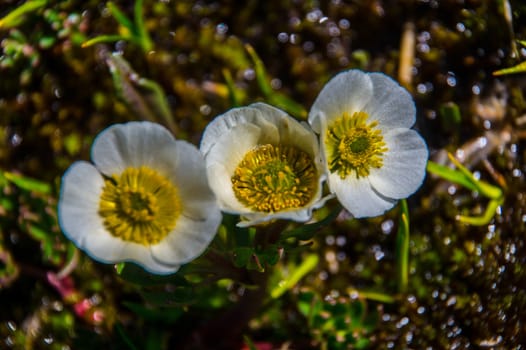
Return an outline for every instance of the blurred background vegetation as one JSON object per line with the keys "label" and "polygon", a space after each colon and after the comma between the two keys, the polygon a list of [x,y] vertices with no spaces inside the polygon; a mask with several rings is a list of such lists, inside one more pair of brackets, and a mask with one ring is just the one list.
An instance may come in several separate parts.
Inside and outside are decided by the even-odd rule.
{"label": "blurred background vegetation", "polygon": [[[165,0],[153,1],[3,0],[0,9],[0,348],[12,349],[356,349],[524,349],[526,342],[526,196],[525,175],[526,76],[521,62],[526,60],[526,4],[522,1],[487,0],[209,1]],[[271,102],[302,120],[324,83],[337,72],[350,68],[381,71],[395,78],[413,94],[419,111],[416,126],[428,143],[432,165],[424,186],[408,201],[408,212],[400,207],[379,218],[347,221],[343,212],[331,224],[286,238],[303,243],[301,249],[260,251],[254,230],[233,230],[235,218],[227,217],[213,248],[235,236],[239,250],[227,256],[229,264],[246,274],[240,279],[213,279],[196,289],[189,273],[198,271],[199,264],[171,277],[156,278],[131,265],[119,269],[92,261],[66,240],[57,224],[56,209],[61,175],[74,160],[87,159],[93,137],[110,124],[147,118],[165,124],[178,137],[198,145],[203,128],[214,117],[232,107],[259,101]],[[448,152],[457,158],[471,181],[481,180],[499,190],[495,197],[450,175]],[[400,286],[397,280],[400,231],[410,234],[407,284]],[[319,220],[330,214],[330,207],[317,212]],[[458,219],[475,216],[474,222]],[[284,224],[278,229],[294,229]]]}

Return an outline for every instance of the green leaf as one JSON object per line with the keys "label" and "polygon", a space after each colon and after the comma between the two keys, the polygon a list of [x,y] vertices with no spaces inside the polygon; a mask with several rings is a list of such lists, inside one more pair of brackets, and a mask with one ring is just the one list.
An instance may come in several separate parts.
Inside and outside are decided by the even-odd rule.
{"label": "green leaf", "polygon": [[44,194],[51,194],[51,186],[47,183],[31,178],[16,174],[8,172],[0,172],[2,176],[6,179],[18,187],[24,190],[29,191],[33,191],[38,192]]}
{"label": "green leaf", "polygon": [[314,269],[319,263],[319,259],[317,255],[311,254],[306,257],[304,261],[291,272],[290,275],[281,281],[272,289],[270,293],[271,297],[275,299],[279,297],[292,288],[306,275]]}
{"label": "green leaf", "polygon": [[120,40],[126,40],[127,38],[121,35],[100,35],[86,41],[81,44],[81,47],[85,48],[91,46],[101,43],[111,43],[116,42]]}
{"label": "green leaf", "polygon": [[406,199],[400,202],[400,211],[397,235],[396,240],[396,249],[395,249],[397,268],[398,291],[402,293],[406,292],[408,283],[409,267],[409,242],[410,238],[409,219],[409,213]]}
{"label": "green leaf", "polygon": [[254,65],[254,69],[256,76],[256,80],[261,91],[268,100],[269,103],[285,110],[293,115],[304,119],[307,115],[306,109],[300,104],[290,98],[286,95],[275,91],[272,87],[265,67],[262,61],[252,46],[246,43],[245,48],[251,59]]}
{"label": "green leaf", "polygon": [[147,290],[143,290],[140,292],[144,299],[149,303],[156,306],[182,306],[187,305],[195,301],[197,297],[194,289],[190,287],[176,287],[168,291],[162,290],[157,290],[151,291]]}
{"label": "green leaf", "polygon": [[141,119],[157,122],[161,122],[167,125],[173,132],[176,128],[167,99],[162,89],[156,82],[141,77],[134,71],[126,60],[119,54],[113,54],[106,57],[106,62],[112,75],[115,87],[122,98]]}
{"label": "green leaf", "polygon": [[[127,29],[130,33],[134,33],[135,29],[135,27],[133,23],[116,5],[112,2],[108,2],[107,4],[107,8],[108,8],[110,12],[120,25]],[[136,1],[136,3],[138,2],[140,1]]]}
{"label": "green leaf", "polygon": [[452,155],[448,152],[448,156],[451,161],[464,175],[475,188],[476,192],[477,191],[486,197],[493,199],[498,199],[502,197],[503,193],[499,187],[493,186],[489,184],[479,180],[475,178],[473,174],[465,167]]}
{"label": "green leaf", "polygon": [[494,76],[498,76],[512,74],[525,73],[526,71],[526,61],[518,64],[512,67],[506,68],[492,72]]}
{"label": "green leaf", "polygon": [[138,349],[128,335],[120,323],[116,323],[115,326],[115,328],[122,339],[126,344],[130,350],[138,350]]}
{"label": "green leaf", "polygon": [[47,4],[47,0],[29,0],[24,3],[12,11],[2,18],[0,20],[0,29],[3,28],[7,29],[17,27],[23,20],[23,16],[29,13],[37,10],[42,7],[43,7]]}
{"label": "green leaf", "polygon": [[248,346],[249,350],[258,350],[254,343],[253,342],[247,335],[244,335],[243,338],[246,346]]}
{"label": "green leaf", "polygon": [[246,267],[254,253],[254,249],[250,247],[238,247],[234,249],[233,254],[233,261],[235,266],[238,267]]}
{"label": "green leaf", "polygon": [[136,0],[134,8],[134,20],[135,24],[134,31],[140,44],[144,52],[148,52],[152,50],[153,44],[146,29],[143,16],[143,0]]}
{"label": "green leaf", "polygon": [[452,102],[450,102],[440,105],[439,110],[439,114],[442,127],[447,131],[451,132],[457,130],[462,120],[460,109],[456,103]]}
{"label": "green leaf", "polygon": [[152,322],[156,322],[160,321],[167,324],[172,324],[179,320],[184,313],[182,309],[178,308],[166,309],[162,309],[149,307],[142,304],[132,302],[128,302],[124,301],[123,305],[145,320]]}
{"label": "green leaf", "polygon": [[441,165],[431,161],[428,161],[427,166],[427,171],[444,179],[453,183],[460,185],[473,191],[476,191],[476,187],[474,185],[469,179],[465,177],[463,173],[459,171],[444,165]]}

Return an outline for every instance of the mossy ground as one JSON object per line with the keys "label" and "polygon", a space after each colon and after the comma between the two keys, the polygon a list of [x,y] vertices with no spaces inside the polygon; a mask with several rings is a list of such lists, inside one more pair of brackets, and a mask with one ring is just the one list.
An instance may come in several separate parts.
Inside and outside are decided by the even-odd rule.
{"label": "mossy ground", "polygon": [[[145,1],[144,20],[154,46],[150,53],[129,42],[81,47],[82,40],[96,35],[117,33],[118,25],[101,1],[49,1],[44,10],[28,13],[20,24],[10,29],[0,28],[4,53],[0,58],[0,169],[49,184],[49,191],[27,191],[11,182],[3,180],[0,213],[0,268],[15,266],[16,273],[4,272],[0,278],[0,348],[47,348],[51,349],[124,348],[241,348],[244,333],[260,347],[301,349],[322,347],[392,349],[523,349],[526,343],[526,224],[525,143],[526,129],[525,74],[496,77],[491,73],[526,59],[526,51],[519,46],[514,57],[514,39],[526,39],[526,4],[511,0],[512,23],[506,20],[503,1],[288,1]],[[417,128],[428,143],[431,160],[442,163],[446,150],[458,156],[467,167],[487,182],[503,187],[505,198],[491,222],[481,226],[464,225],[454,218],[458,215],[480,215],[488,203],[483,197],[428,174],[422,189],[409,199],[411,237],[408,293],[397,294],[395,256],[397,209],[376,219],[347,221],[340,218],[317,234],[308,252],[318,254],[321,262],[309,275],[277,301],[260,305],[253,314],[247,305],[263,301],[263,297],[236,285],[220,286],[191,307],[163,309],[161,313],[145,307],[136,288],[120,279],[111,266],[101,265],[82,255],[77,269],[70,275],[76,294],[70,301],[49,284],[48,272],[60,270],[73,253],[57,224],[55,211],[61,175],[74,160],[89,159],[89,148],[95,135],[110,124],[141,118],[118,97],[102,53],[118,50],[139,74],[162,85],[175,120],[173,130],[177,137],[198,144],[204,127],[212,118],[232,107],[225,81],[227,71],[241,94],[242,104],[266,100],[257,83],[254,66],[243,44],[250,44],[262,60],[270,76],[273,92],[287,95],[308,110],[324,83],[337,72],[351,67],[380,72],[399,77],[402,33],[409,26],[414,34],[414,58],[410,78],[404,82],[415,98],[418,112]],[[314,304],[313,290],[325,302],[318,311],[329,318],[348,312],[363,318],[351,333],[330,333],[346,327],[312,319],[301,310],[305,299]],[[360,291],[372,291],[393,295],[393,303],[360,298]],[[9,54],[7,40],[18,36],[23,34],[21,55]],[[84,319],[79,319],[72,306],[84,297],[91,305]],[[0,18],[20,4],[9,0],[0,6]],[[116,4],[132,18],[132,2]],[[458,114],[448,113],[454,103],[458,108]],[[43,38],[54,38],[50,46]]]}

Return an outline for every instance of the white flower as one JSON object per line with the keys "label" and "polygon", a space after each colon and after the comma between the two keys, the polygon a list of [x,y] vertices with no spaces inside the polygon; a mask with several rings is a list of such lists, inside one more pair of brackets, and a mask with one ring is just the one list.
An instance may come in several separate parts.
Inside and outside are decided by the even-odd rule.
{"label": "white flower", "polygon": [[283,111],[263,103],[256,103],[247,107],[235,108],[216,118],[205,129],[200,148],[205,157],[208,178],[210,185],[216,196],[221,210],[234,214],[239,214],[245,220],[238,225],[246,226],[276,219],[288,219],[303,222],[311,218],[312,210],[323,205],[325,199],[321,199],[322,183],[325,178],[323,171],[317,138],[307,125],[301,124]]}
{"label": "white flower", "polygon": [[92,147],[92,158],[94,165],[84,161],[75,162],[65,174],[62,180],[61,193],[58,205],[59,222],[64,234],[94,259],[107,263],[130,261],[143,266],[147,271],[158,274],[168,274],[177,271],[180,266],[194,259],[204,251],[215,235],[222,217],[206,179],[204,161],[196,147],[184,141],[176,140],[169,131],[160,125],[149,122],[130,122],[109,127],[99,134]]}
{"label": "white flower", "polygon": [[380,215],[393,206],[397,200],[407,197],[416,191],[423,182],[428,154],[425,142],[416,131],[410,129],[415,122],[415,106],[409,93],[388,76],[380,73],[367,73],[357,70],[350,70],[339,74],[326,84],[315,101],[309,113],[309,121],[314,131],[320,134],[322,152],[328,177],[329,189],[334,193],[345,208],[355,217],[370,217]]}

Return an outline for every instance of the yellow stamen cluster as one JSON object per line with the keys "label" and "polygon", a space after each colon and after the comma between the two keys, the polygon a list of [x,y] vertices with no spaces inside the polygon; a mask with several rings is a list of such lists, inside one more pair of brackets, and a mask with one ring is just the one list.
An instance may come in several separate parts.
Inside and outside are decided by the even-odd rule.
{"label": "yellow stamen cluster", "polygon": [[158,243],[166,237],[170,231],[174,229],[178,217],[182,210],[180,199],[176,187],[166,178],[154,170],[147,167],[128,168],[119,176],[113,176],[105,181],[99,204],[99,213],[103,219],[104,226],[112,235],[123,240],[144,245],[153,245]]}
{"label": "yellow stamen cluster", "polygon": [[379,122],[375,121],[368,124],[366,123],[368,116],[366,112],[355,112],[351,117],[346,113],[340,118],[333,122],[328,128],[325,141],[329,170],[338,174],[343,179],[354,173],[357,178],[368,176],[372,168],[381,168],[383,165],[383,154],[388,151],[380,129],[375,129]]}
{"label": "yellow stamen cluster", "polygon": [[311,201],[316,192],[317,186],[317,172],[311,156],[297,148],[286,146],[276,146],[268,144],[258,146],[246,154],[236,169],[232,178],[233,191],[238,200],[252,210],[267,213],[302,207]]}

